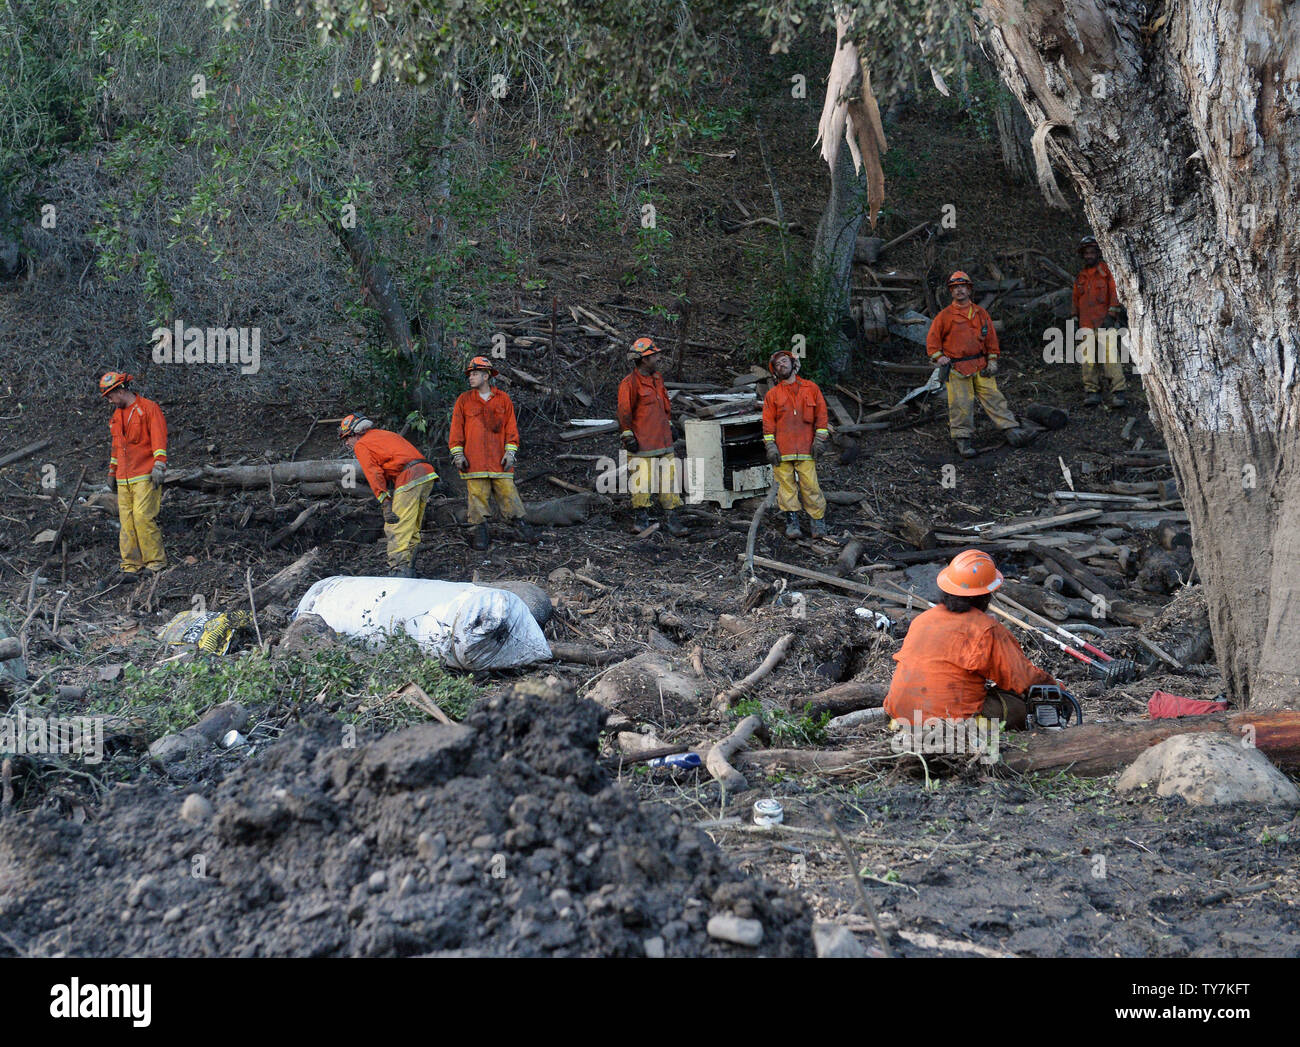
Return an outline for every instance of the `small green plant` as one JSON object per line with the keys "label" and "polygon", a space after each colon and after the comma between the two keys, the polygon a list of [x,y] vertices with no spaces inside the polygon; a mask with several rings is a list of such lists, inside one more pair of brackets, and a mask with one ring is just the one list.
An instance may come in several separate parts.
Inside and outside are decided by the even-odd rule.
{"label": "small green plant", "polygon": [[763,293],[756,295],[758,303],[751,321],[754,362],[765,366],[772,353],[784,348],[801,356],[800,376],[816,380],[822,377],[837,335],[837,327],[827,306],[831,280],[829,272],[823,267],[808,265],[792,265],[787,268],[776,266],[778,273],[765,276]]}

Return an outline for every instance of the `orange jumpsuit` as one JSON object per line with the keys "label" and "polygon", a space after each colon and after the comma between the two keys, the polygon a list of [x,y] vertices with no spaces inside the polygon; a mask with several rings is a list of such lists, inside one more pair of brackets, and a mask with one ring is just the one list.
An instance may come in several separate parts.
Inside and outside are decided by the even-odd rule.
{"label": "orange jumpsuit", "polygon": [[938,604],[913,619],[900,651],[893,656],[897,666],[883,707],[893,719],[914,722],[914,713],[919,712],[922,723],[931,719],[966,719],[979,715],[986,697],[986,679],[1002,690],[1023,695],[1034,684],[1055,682],[1051,676],[1028,661],[1010,632],[989,614],[973,609],[959,615]]}
{"label": "orange jumpsuit", "polygon": [[166,566],[166,556],[156,518],[160,510],[161,490],[150,482],[150,475],[156,463],[167,461],[167,429],[163,413],[157,403],[137,394],[129,406],[114,410],[110,423],[111,445],[110,469],[116,480],[120,529],[119,546],[121,570],[134,574],[143,569],[156,572]]}
{"label": "orange jumpsuit", "polygon": [[927,355],[933,363],[942,354],[953,362],[947,385],[950,436],[956,439],[968,439],[974,436],[974,406],[977,399],[997,428],[1007,430],[1017,428],[1018,422],[992,376],[981,373],[988,359],[996,359],[1001,353],[994,324],[987,311],[972,302],[960,307],[955,302],[942,309],[932,323],[927,336]]}
{"label": "orange jumpsuit", "polygon": [[524,518],[525,511],[513,479],[513,468],[506,470],[501,463],[507,451],[518,451],[519,436],[514,408],[509,396],[499,388],[489,385],[490,395],[486,400],[475,390],[467,390],[458,397],[453,408],[449,445],[452,454],[463,453],[468,461],[468,469],[460,474],[466,482],[468,501],[468,523],[472,526],[484,522],[491,512],[489,498],[493,495],[502,517],[506,519]]}
{"label": "orange jumpsuit", "polygon": [[[635,369],[619,383],[617,417],[622,435],[631,434],[636,438],[638,449],[630,454],[627,474],[632,506],[639,509],[650,506],[652,493],[657,493],[663,509],[674,509],[682,505],[675,459],[672,454],[671,405],[662,377],[657,373],[645,375]],[[650,459],[664,459],[654,463]]]}
{"label": "orange jumpsuit", "polygon": [[1081,357],[1083,384],[1087,392],[1100,392],[1103,370],[1112,393],[1126,389],[1126,377],[1122,362],[1118,357],[1115,344],[1115,332],[1106,328],[1110,309],[1119,305],[1114,277],[1105,262],[1099,262],[1096,266],[1084,268],[1078,275],[1074,284],[1072,296],[1073,309],[1078,318],[1080,330],[1090,332],[1083,338]]}
{"label": "orange jumpsuit", "polygon": [[419,543],[425,509],[437,474],[432,465],[426,461],[416,447],[398,434],[381,429],[371,428],[362,433],[354,447],[354,452],[372,490],[381,504],[390,496],[388,488],[392,483],[392,509],[397,518],[397,523],[385,523],[389,567],[398,568],[410,564]]}
{"label": "orange jumpsuit", "polygon": [[772,468],[778,487],[778,509],[783,512],[796,512],[802,507],[813,520],[824,519],[827,503],[820,490],[812,451],[815,437],[829,435],[827,404],[817,384],[794,375],[793,381],[778,381],[765,396],[762,414],[763,438],[766,444],[775,444],[782,460]]}

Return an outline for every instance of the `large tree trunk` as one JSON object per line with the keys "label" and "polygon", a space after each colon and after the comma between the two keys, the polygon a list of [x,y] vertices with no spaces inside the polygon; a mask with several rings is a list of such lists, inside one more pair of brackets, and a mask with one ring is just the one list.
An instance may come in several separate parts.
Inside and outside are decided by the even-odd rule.
{"label": "large tree trunk", "polygon": [[1048,150],[1074,181],[1129,312],[1133,359],[1146,364],[1144,386],[1169,447],[1191,523],[1196,559],[1206,589],[1218,659],[1233,699],[1259,706],[1300,706],[1300,486],[1296,378],[1300,301],[1296,277],[1300,220],[1300,4],[1261,0],[1189,0],[1161,6],[1121,0],[984,0],[994,59],[1035,126],[1056,123]]}
{"label": "large tree trunk", "polygon": [[847,149],[841,149],[835,163],[831,167],[831,188],[828,200],[817,230],[814,251],[815,264],[826,277],[826,311],[829,318],[838,323],[834,346],[829,364],[833,374],[839,375],[848,370],[854,344],[847,336],[844,320],[851,317],[852,268],[858,231],[863,217],[863,191],[866,179],[855,171],[853,161]]}

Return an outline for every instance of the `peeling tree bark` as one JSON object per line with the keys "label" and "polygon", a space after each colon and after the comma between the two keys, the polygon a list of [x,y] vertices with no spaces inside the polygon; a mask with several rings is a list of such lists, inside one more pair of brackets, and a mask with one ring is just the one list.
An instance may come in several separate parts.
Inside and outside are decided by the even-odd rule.
{"label": "peeling tree bark", "polygon": [[984,0],[992,54],[1004,81],[1024,106],[1032,125],[1055,122],[1048,151],[1075,183],[1130,315],[1130,350],[1171,453],[1190,521],[1198,566],[1206,588],[1218,658],[1234,700],[1256,706],[1300,707],[1300,453],[1296,367],[1300,321],[1300,184],[1300,4],[1269,0],[1188,0],[1159,6],[1124,0]]}

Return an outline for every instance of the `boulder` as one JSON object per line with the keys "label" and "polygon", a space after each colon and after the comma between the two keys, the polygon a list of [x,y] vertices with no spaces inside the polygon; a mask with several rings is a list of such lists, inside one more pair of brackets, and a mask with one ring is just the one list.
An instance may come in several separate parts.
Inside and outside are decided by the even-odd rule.
{"label": "boulder", "polygon": [[1154,785],[1158,796],[1180,796],[1190,804],[1200,806],[1260,803],[1300,808],[1300,790],[1257,749],[1244,745],[1243,740],[1220,734],[1196,733],[1169,738],[1147,750],[1124,771],[1116,786],[1120,793]]}

